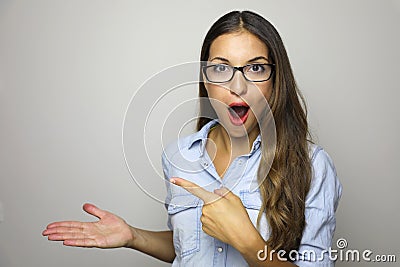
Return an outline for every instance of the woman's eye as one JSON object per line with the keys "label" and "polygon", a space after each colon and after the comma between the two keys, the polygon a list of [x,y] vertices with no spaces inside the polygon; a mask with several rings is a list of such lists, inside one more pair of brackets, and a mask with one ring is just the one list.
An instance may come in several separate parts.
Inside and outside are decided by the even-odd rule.
{"label": "woman's eye", "polygon": [[251,65],[249,69],[249,71],[254,72],[262,72],[266,69],[261,65]]}
{"label": "woman's eye", "polygon": [[215,65],[213,69],[214,69],[215,72],[224,72],[228,71],[228,67],[224,65]]}

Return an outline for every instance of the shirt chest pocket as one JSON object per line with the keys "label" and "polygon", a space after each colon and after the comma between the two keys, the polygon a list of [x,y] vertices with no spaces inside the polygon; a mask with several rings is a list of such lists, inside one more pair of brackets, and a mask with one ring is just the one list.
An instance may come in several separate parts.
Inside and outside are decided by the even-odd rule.
{"label": "shirt chest pocket", "polygon": [[200,199],[190,194],[188,195],[176,195],[172,197],[168,207],[168,214],[173,232],[173,242],[177,256],[182,258],[192,254],[200,250],[200,237],[201,225],[200,221],[201,213],[201,204]]}
{"label": "shirt chest pocket", "polygon": [[261,216],[259,225],[257,225],[257,221],[260,210],[262,205],[262,201],[261,197],[260,192],[259,190],[253,191],[248,191],[244,190],[246,191],[240,191],[239,196],[241,200],[249,215],[250,219],[255,227],[257,228],[262,237],[266,240],[269,238],[269,228],[268,223],[266,219],[265,213]]}
{"label": "shirt chest pocket", "polygon": [[256,225],[257,219],[262,203],[260,192],[259,190],[253,191],[249,191],[245,190],[247,191],[240,191],[240,192],[239,196],[243,204],[243,205],[246,209],[253,224]]}

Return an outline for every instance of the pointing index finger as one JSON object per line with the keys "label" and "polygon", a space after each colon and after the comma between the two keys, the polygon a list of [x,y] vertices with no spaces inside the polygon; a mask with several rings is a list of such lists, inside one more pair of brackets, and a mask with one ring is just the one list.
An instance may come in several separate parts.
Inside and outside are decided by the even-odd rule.
{"label": "pointing index finger", "polygon": [[208,191],[198,185],[194,183],[181,178],[174,177],[170,179],[170,182],[176,185],[181,187],[190,193],[198,197],[203,200],[205,204],[207,204],[220,198],[222,197],[218,195]]}

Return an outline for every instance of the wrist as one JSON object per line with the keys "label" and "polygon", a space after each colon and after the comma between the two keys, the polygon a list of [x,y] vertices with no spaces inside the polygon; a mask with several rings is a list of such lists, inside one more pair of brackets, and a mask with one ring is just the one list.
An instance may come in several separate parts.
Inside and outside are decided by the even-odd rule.
{"label": "wrist", "polygon": [[131,226],[129,226],[129,234],[126,238],[127,241],[124,247],[128,248],[137,249],[139,241],[141,237],[139,231],[135,228]]}
{"label": "wrist", "polygon": [[246,234],[243,239],[237,242],[235,248],[244,256],[249,256],[252,254],[256,255],[258,250],[263,249],[264,249],[265,245],[265,241],[256,229],[253,227],[251,231]]}

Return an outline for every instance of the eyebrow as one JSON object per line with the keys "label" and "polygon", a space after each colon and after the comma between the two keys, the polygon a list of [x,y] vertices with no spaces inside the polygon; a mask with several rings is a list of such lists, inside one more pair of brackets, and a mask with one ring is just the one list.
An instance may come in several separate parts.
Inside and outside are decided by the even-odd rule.
{"label": "eyebrow", "polygon": [[248,61],[248,62],[252,62],[262,59],[267,60],[265,61],[269,62],[268,58],[267,58],[263,56],[260,56],[256,57]]}
{"label": "eyebrow", "polygon": [[[249,60],[248,61],[248,62],[252,62],[262,59],[267,60],[265,61],[269,62],[268,58],[267,58],[263,56],[258,56]],[[212,58],[210,61],[217,60],[223,61],[227,63],[229,63],[229,60],[225,58],[217,56],[217,57]]]}

